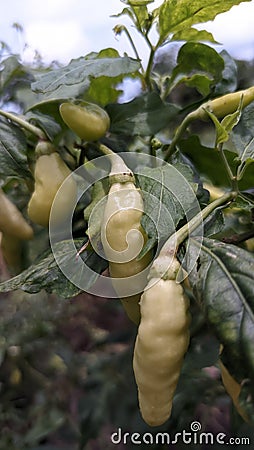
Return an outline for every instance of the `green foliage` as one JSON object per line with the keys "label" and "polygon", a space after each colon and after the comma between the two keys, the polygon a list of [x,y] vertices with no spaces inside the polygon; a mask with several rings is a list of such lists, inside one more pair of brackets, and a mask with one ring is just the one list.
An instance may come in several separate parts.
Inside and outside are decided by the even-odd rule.
{"label": "green foliage", "polygon": [[[180,141],[180,147],[185,155],[189,156],[201,174],[205,175],[210,181],[216,185],[221,186],[228,187],[230,184],[229,178],[225,177],[225,172],[224,168],[221,164],[221,157],[220,153],[214,151],[214,148],[202,145],[198,136],[193,135],[186,139]],[[239,185],[242,190],[253,188],[253,173],[250,167],[250,169],[246,171],[242,180],[240,180]],[[232,170],[236,170],[237,163],[236,154],[228,150],[224,150],[227,160]]]}
{"label": "green foliage", "polygon": [[183,45],[178,52],[177,64],[172,72],[171,81],[175,87],[179,82],[184,82],[187,86],[194,87],[205,97],[210,93],[212,87],[221,79],[224,66],[224,60],[214,49],[204,44],[191,42]]}
{"label": "green foliage", "polygon": [[228,141],[229,137],[230,134],[240,120],[242,107],[240,101],[238,109],[235,112],[224,117],[221,122],[220,122],[214,114],[208,110],[207,109],[207,113],[210,118],[213,122],[215,126],[216,134],[215,146],[218,147],[219,145],[224,143]]}
{"label": "green foliage", "polygon": [[153,93],[140,96],[130,102],[122,104],[112,104],[108,105],[107,110],[111,118],[111,125],[110,129],[113,133],[117,133],[129,135],[137,135],[142,136],[153,135],[162,129],[165,128],[176,115],[179,109],[174,105],[167,104],[162,101],[159,95],[154,92]]}
{"label": "green foliage", "polygon": [[[26,270],[8,281],[4,282],[0,288],[1,292],[7,292],[20,289],[30,293],[35,293],[39,292],[43,289],[50,293],[54,293],[64,298],[70,298],[80,293],[82,290],[68,280],[57,264],[57,259],[61,260],[62,268],[68,273],[70,277],[74,276],[71,270],[77,270],[74,263],[76,254],[73,252],[72,243],[67,241],[59,241],[54,247],[54,255],[50,250],[49,254],[43,256]],[[82,253],[82,258],[88,266],[94,269],[92,278],[91,273],[87,274],[84,272],[78,274],[78,278],[82,278],[88,290],[94,284],[98,276],[106,267],[105,262],[94,252],[87,251]],[[78,240],[74,243],[80,248],[84,241]]]}
{"label": "green foliage", "polygon": [[190,2],[187,0],[183,0],[179,2],[176,0],[165,0],[160,8],[159,15],[159,21],[160,43],[164,42],[172,34],[171,40],[178,40],[177,33],[192,30],[192,25],[206,22],[215,18],[217,14],[227,11],[234,5],[241,3],[241,1],[224,1],[223,4],[219,3],[215,0],[210,1],[208,0],[199,0]]}
{"label": "green foliage", "polygon": [[[91,78],[99,78],[103,76],[110,78],[112,78],[114,83],[119,81],[119,76],[130,74],[137,71],[139,68],[139,62],[127,57],[112,57],[112,53],[110,52],[109,56],[102,57],[100,54],[93,54],[73,60],[66,66],[62,68],[50,71],[40,76],[38,80],[32,83],[31,87],[33,91],[45,94],[49,93],[56,97],[63,98],[64,89],[68,99],[69,95],[68,87],[71,86],[82,85],[82,90],[83,92],[89,89]],[[103,55],[108,54],[104,49]],[[63,90],[59,90],[62,86]]]}
{"label": "green foliage", "polygon": [[224,68],[222,74],[222,79],[218,82],[214,88],[214,92],[215,96],[218,96],[223,94],[226,92],[232,92],[236,90],[238,81],[237,78],[238,74],[238,70],[236,62],[224,49],[223,51],[218,54],[223,58],[224,62]]}
{"label": "green foliage", "polygon": [[[253,213],[254,103],[244,108],[241,101],[236,109],[220,119],[207,110],[207,123],[200,122],[196,113],[204,102],[254,83],[252,72],[240,76],[237,62],[225,51],[219,52],[208,43],[215,43],[214,37],[205,30],[198,30],[193,26],[212,20],[241,1],[166,0],[153,10],[153,0],[122,0],[124,8],[116,17],[127,16],[133,26],[116,25],[114,33],[129,41],[135,56],[121,55],[112,47],[70,61],[66,66],[56,63],[46,67],[39,58],[36,65],[28,66],[12,54],[1,59],[0,72],[0,153],[0,184],[26,217],[27,203],[34,189],[35,147],[39,140],[48,140],[56,146],[66,165],[74,172],[78,190],[78,199],[71,222],[73,241],[65,230],[52,229],[56,239],[52,245],[51,231],[32,223],[35,236],[31,242],[21,245],[22,272],[11,275],[0,254],[0,291],[1,301],[0,338],[0,423],[1,429],[0,450],[43,450],[111,448],[110,435],[120,427],[128,433],[155,433],[141,420],[131,364],[136,329],[126,318],[119,301],[106,299],[108,292],[101,292],[105,299],[81,292],[80,281],[87,291],[99,282],[101,274],[107,275],[108,262],[101,252],[101,226],[103,209],[110,186],[110,150],[120,153],[133,172],[144,203],[142,225],[148,237],[138,258],[152,249],[156,253],[164,242],[177,236],[177,256],[189,274],[184,286],[191,305],[191,341],[174,400],[172,416],[159,430],[173,434],[189,428],[191,420],[199,420],[203,431],[249,434],[253,423],[254,337],[253,243],[254,235]],[[63,122],[59,113],[60,103],[70,101],[94,101],[106,110],[110,118],[110,130],[99,142],[83,142]],[[221,419],[220,410],[225,408],[225,418],[229,415],[229,401],[222,387],[218,368],[219,344],[225,346],[221,358],[230,372],[241,385],[240,404],[248,413],[251,424],[244,425],[236,413],[232,424]],[[132,26],[139,33],[149,52],[148,60],[143,60],[132,34]],[[121,100],[127,78],[139,83],[138,92],[127,93],[128,101]],[[204,216],[203,229],[196,224],[190,240],[186,228],[210,207],[209,214]],[[91,271],[80,269],[76,259],[82,260]],[[104,151],[108,159],[105,164],[97,161]],[[5,113],[14,105],[15,113]],[[161,450],[160,443],[150,447]],[[133,448],[129,440],[125,448]]]}
{"label": "green foliage", "polygon": [[49,140],[53,141],[60,132],[61,134],[61,126],[56,122],[52,116],[41,113],[40,111],[32,110],[33,111],[28,111],[26,115],[27,120],[39,126],[45,133],[49,139]]}
{"label": "green foliage", "polygon": [[2,119],[0,121],[0,175],[2,178],[9,177],[16,177],[27,178],[31,177],[31,175],[28,167],[27,156],[27,147],[26,138],[22,130],[18,127]]}
{"label": "green foliage", "polygon": [[[253,347],[250,342],[253,342],[254,321],[253,306],[253,255],[245,250],[232,245],[227,244],[210,239],[203,239],[199,260],[200,268],[196,268],[190,279],[196,293],[197,297],[201,298],[208,319],[214,330],[219,342],[223,344],[225,354],[229,361],[230,371],[236,379],[253,378]],[[190,251],[189,249],[191,262],[191,255],[197,245],[196,241],[192,239]],[[249,396],[254,395],[251,386],[249,389]]]}
{"label": "green foliage", "polygon": [[[193,173],[189,166],[180,163],[173,166],[168,165],[156,168],[143,168],[140,174],[138,174],[138,180],[143,193],[146,213],[142,219],[142,224],[147,234],[149,239],[144,247],[140,256],[144,254],[155,245],[158,240],[164,240],[174,232],[181,219],[184,219],[185,215],[189,216],[192,209],[198,206],[194,193],[197,189],[197,184],[193,182],[194,178]],[[184,174],[184,179],[180,174]]]}
{"label": "green foliage", "polygon": [[[252,266],[253,258],[252,254],[244,250],[233,245],[227,244],[214,240],[204,239],[202,243],[199,266],[193,275],[195,292],[202,300],[210,322],[216,330],[216,334],[219,340],[230,353],[232,361],[235,359],[244,361],[245,367],[253,370],[252,366],[253,360],[250,349],[246,344],[252,334],[253,328],[253,299]],[[191,252],[195,250],[196,243],[193,239],[190,246],[195,248],[189,252],[191,261]],[[244,366],[236,366],[240,373],[244,370]],[[243,377],[248,376],[247,372],[242,374]],[[220,279],[220,283],[216,282]]]}
{"label": "green foliage", "polygon": [[11,101],[17,102],[18,92],[22,89],[27,85],[29,85],[29,90],[33,76],[26,67],[22,65],[16,56],[10,56],[5,59],[1,61],[0,76],[0,83],[1,103]]}

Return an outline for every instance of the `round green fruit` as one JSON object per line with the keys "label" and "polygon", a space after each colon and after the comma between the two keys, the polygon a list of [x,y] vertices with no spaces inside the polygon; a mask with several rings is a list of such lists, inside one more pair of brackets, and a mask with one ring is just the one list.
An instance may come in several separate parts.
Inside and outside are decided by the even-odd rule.
{"label": "round green fruit", "polygon": [[60,113],[63,120],[69,128],[79,136],[82,140],[89,141],[96,141],[103,137],[106,133],[109,128],[110,124],[110,119],[106,111],[97,105],[92,103],[86,102],[82,102],[81,104],[77,104],[69,102],[65,102],[60,105]]}

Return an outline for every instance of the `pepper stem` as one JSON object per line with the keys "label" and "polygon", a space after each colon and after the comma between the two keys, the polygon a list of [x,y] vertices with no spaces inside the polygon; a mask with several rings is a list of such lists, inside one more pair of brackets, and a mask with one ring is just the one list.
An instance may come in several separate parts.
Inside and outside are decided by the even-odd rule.
{"label": "pepper stem", "polygon": [[182,136],[184,132],[190,123],[198,117],[197,113],[198,109],[197,109],[188,114],[183,120],[181,124],[177,129],[175,134],[164,156],[164,161],[168,161],[170,157],[175,151],[175,149],[176,145]]}
{"label": "pepper stem", "polygon": [[111,184],[119,182],[119,183],[132,182],[134,181],[134,176],[132,172],[129,168],[125,163],[123,159],[118,154],[114,152],[104,144],[99,144],[99,149],[103,154],[109,158],[111,165],[111,170],[109,175]]}

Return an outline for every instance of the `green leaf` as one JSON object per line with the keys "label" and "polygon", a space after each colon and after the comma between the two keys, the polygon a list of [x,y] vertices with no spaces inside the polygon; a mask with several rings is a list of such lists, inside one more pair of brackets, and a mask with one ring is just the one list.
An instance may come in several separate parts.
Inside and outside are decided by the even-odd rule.
{"label": "green leaf", "polygon": [[67,66],[54,70],[52,70],[40,76],[36,82],[32,83],[32,90],[44,93],[52,93],[63,87],[66,93],[65,96],[69,96],[67,94],[69,88],[76,85],[82,85],[83,91],[89,90],[91,78],[97,78],[103,76],[114,78],[123,75],[132,74],[139,70],[140,66],[139,62],[126,56],[124,57],[107,57],[101,58],[99,54],[95,54],[84,57],[73,59]]}
{"label": "green leaf", "polygon": [[182,30],[176,33],[171,37],[170,41],[187,41],[210,42],[218,44],[220,44],[214,39],[213,34],[205,30],[198,30],[194,28],[188,28],[190,29]]}
{"label": "green leaf", "polygon": [[211,89],[211,85],[213,84],[213,80],[209,76],[197,74],[195,74],[190,77],[187,76],[182,78],[181,82],[192,88],[195,88],[202,96],[206,96],[210,93]]}
{"label": "green leaf", "polygon": [[253,137],[254,133],[254,123],[253,119],[254,115],[254,102],[253,102],[243,109],[242,114],[241,120],[238,125],[236,130],[235,131],[239,130],[239,134],[241,134],[241,136],[245,137],[245,142],[249,140],[249,136]]}
{"label": "green leaf", "polygon": [[[60,269],[56,261],[55,256],[67,273],[72,275],[71,271],[75,271],[75,256],[73,255],[72,242],[65,240],[54,245],[54,255],[51,251],[46,255],[44,255],[35,263],[15,277],[0,284],[0,292],[7,292],[20,289],[26,292],[33,293],[39,292],[43,289],[50,293],[54,293],[63,298],[70,298],[80,293],[81,289],[77,286],[73,284],[68,280]],[[80,274],[83,283],[85,283],[88,290],[95,282],[99,274],[97,271],[101,272],[107,267],[107,263],[103,260],[95,253],[87,250],[83,252],[81,256],[88,266],[93,269],[93,274],[86,275],[85,273]],[[77,247],[81,247],[84,242],[81,238],[74,241]]]}
{"label": "green leaf", "polygon": [[[131,8],[124,8],[120,13],[112,15],[111,17],[117,18],[125,15],[129,16],[132,21],[135,22],[135,16]],[[121,25],[116,25],[113,30],[116,34],[120,34],[121,30],[122,32]]]}
{"label": "green leaf", "polygon": [[190,252],[195,252],[197,247],[201,246],[199,258],[199,266],[195,274],[196,279],[190,278],[198,295],[202,300],[208,320],[214,329],[216,335],[230,356],[230,360],[234,362],[235,373],[243,376],[247,375],[246,370],[250,370],[254,375],[254,287],[253,278],[254,256],[253,254],[234,245],[226,244],[215,240],[204,238],[201,243],[197,240],[191,239],[190,246]]}
{"label": "green leaf", "polygon": [[243,96],[240,100],[239,105],[236,111],[231,114],[226,115],[223,119],[219,122],[216,116],[211,112],[207,111],[208,114],[214,123],[216,128],[216,146],[223,143],[227,141],[229,137],[229,135],[233,129],[239,122],[241,117],[243,101]]}
{"label": "green leaf", "polygon": [[11,56],[0,62],[2,63],[1,64],[0,77],[0,92],[2,92],[9,84],[12,80],[13,79],[19,76],[23,75],[24,71],[23,67],[15,56]]}
{"label": "green leaf", "polygon": [[136,5],[138,6],[133,6],[133,10],[136,18],[136,25],[137,29],[143,31],[141,32],[145,32],[147,28],[149,29],[152,24],[149,20],[149,15],[148,10],[146,5]]}
{"label": "green leaf", "polygon": [[113,133],[122,134],[147,136],[155,134],[162,129],[169,125],[171,120],[175,117],[178,111],[177,107],[173,105],[163,103],[159,95],[155,93],[150,93],[136,98],[128,103],[120,104],[109,104],[106,109],[111,119],[110,131]]}
{"label": "green leaf", "polygon": [[216,209],[204,222],[204,228],[203,232],[205,237],[210,237],[221,232],[224,226],[224,220],[222,212],[220,209]]}
{"label": "green leaf", "polygon": [[172,76],[170,82],[174,86],[182,82],[192,87],[195,87],[203,96],[207,96],[210,92],[211,86],[216,84],[222,77],[222,73],[224,68],[224,59],[211,47],[202,43],[189,42],[183,45],[178,52],[177,63],[176,67],[172,70]]}
{"label": "green leaf", "polygon": [[[252,104],[242,111],[241,110],[241,103],[238,109],[232,117],[231,121],[234,127],[234,131],[231,135],[231,144],[233,144],[232,149],[239,156],[235,160],[239,165],[237,173],[241,180],[242,177],[244,183],[248,182],[247,177],[252,177],[252,187],[253,185],[253,175],[251,175],[251,168],[248,174],[248,166],[253,163],[254,159],[254,141],[253,137],[254,129],[253,125],[254,111],[254,105]],[[226,116],[221,123],[230,119],[230,116]]]}
{"label": "green leaf", "polygon": [[[142,218],[142,224],[149,238],[148,242],[143,249],[140,256],[145,254],[158,240],[166,238],[174,233],[178,224],[195,206],[196,197],[192,189],[197,187],[193,182],[193,173],[189,166],[180,163],[174,167],[169,164],[156,168],[150,168],[144,167],[137,176],[141,188],[144,201],[144,214]],[[185,178],[186,182],[184,182],[183,177]],[[180,172],[183,176],[176,172]]]}
{"label": "green leaf", "polygon": [[3,119],[1,119],[0,122],[0,176],[4,179],[8,177],[27,178],[31,178],[31,173],[28,166],[26,153],[27,149],[26,137],[22,130],[17,126],[10,123]]}
{"label": "green leaf", "polygon": [[238,108],[234,113],[230,114],[229,114],[222,119],[221,124],[229,134],[233,129],[239,122],[241,117],[242,107],[242,103],[241,101]]}
{"label": "green leaf", "polygon": [[213,20],[216,16],[218,14],[228,11],[233,6],[243,2],[240,0],[227,0],[220,2],[217,0],[196,0],[192,1],[186,0],[165,0],[160,8],[159,19],[159,25],[160,43],[164,42],[170,34],[180,32],[188,29],[192,27],[192,25],[202,23]]}
{"label": "green leaf", "polygon": [[[103,218],[104,209],[107,199],[107,194],[109,189],[108,178],[98,181],[93,185],[92,192],[92,200],[90,204],[84,209],[84,218],[88,223],[88,228],[86,232],[93,247],[94,248],[101,248],[101,225]],[[99,206],[96,209],[96,205],[100,202]]]}
{"label": "green leaf", "polygon": [[240,155],[240,158],[237,158],[237,162],[240,159],[240,164],[238,168],[238,179],[240,179],[243,177],[246,170],[248,166],[254,162],[254,139],[253,137]]}
{"label": "green leaf", "polygon": [[226,129],[213,113],[209,111],[210,110],[204,108],[204,109],[210,118],[213,122],[215,126],[216,132],[216,141],[215,145],[216,147],[220,144],[225,142],[228,141],[229,137],[229,134]]}
{"label": "green leaf", "polygon": [[[247,156],[249,151],[252,155],[251,149],[252,145],[251,142],[254,135],[254,104],[252,103],[245,108],[242,112],[241,119],[240,121],[234,129],[234,131],[231,136],[232,151],[233,151],[239,156],[239,160],[241,160],[242,156],[245,152],[247,147],[250,145],[250,147],[247,151]],[[246,172],[245,175],[246,178]]]}
{"label": "green leaf", "polygon": [[227,93],[233,92],[237,90],[238,82],[238,67],[235,60],[232,57],[227,51],[224,50],[218,54],[223,58],[224,62],[224,68],[222,74],[222,79],[217,83],[213,92],[214,97],[218,97]]}
{"label": "green leaf", "polygon": [[33,123],[43,130],[50,140],[53,141],[56,136],[61,132],[61,127],[54,119],[54,118],[47,114],[44,114],[39,111],[34,110],[27,113],[26,117],[29,121]]}
{"label": "green leaf", "polygon": [[[188,139],[184,139],[179,142],[179,147],[182,152],[191,159],[199,173],[203,175],[206,175],[208,179],[210,179],[213,184],[221,186],[229,186],[229,182],[225,176],[225,171],[224,167],[220,164],[220,160],[218,152],[216,152],[214,148],[207,147],[201,144],[199,136],[195,135],[191,135]],[[233,161],[233,155],[231,155],[231,161]]]}
{"label": "green leaf", "polygon": [[239,238],[241,242],[246,241],[249,237],[253,235],[254,229],[254,225],[252,221],[252,213],[253,203],[251,208],[242,198],[242,194],[240,194],[234,202],[225,210],[224,219],[224,228],[220,233],[216,235],[216,239],[218,239],[226,243],[231,244],[235,244],[239,243]]}
{"label": "green leaf", "polygon": [[90,204],[84,209],[84,218],[88,223],[90,215],[92,212],[94,208],[100,200],[107,195],[108,189],[108,179],[103,179],[105,180],[100,180],[95,183],[92,188],[92,200]]}
{"label": "green leaf", "polygon": [[[236,199],[235,198],[234,204],[236,208],[240,208],[242,210],[246,210],[250,212],[251,213],[253,209],[254,205],[254,196],[249,193],[244,192],[240,192]],[[254,225],[251,216],[251,220],[250,221],[252,225],[253,223],[253,228],[254,230]]]}
{"label": "green leaf", "polygon": [[[124,3],[130,6],[129,8],[124,8],[121,13],[111,16],[114,17],[121,17],[122,15],[126,15],[130,17],[130,18],[139,32],[145,33],[148,32],[152,25],[153,20],[154,16],[148,13],[147,5],[155,0],[136,0],[124,1],[120,0]],[[123,30],[127,31],[126,30],[125,26],[119,25],[114,26],[114,32],[119,35]]]}
{"label": "green leaf", "polygon": [[249,163],[254,162],[254,139],[253,137],[245,148],[240,155],[241,163],[246,162],[244,163]]}
{"label": "green leaf", "polygon": [[[214,185],[220,186],[229,187],[230,183],[226,175],[224,166],[221,163],[219,152],[215,151],[215,149],[201,145],[199,136],[193,135],[186,139],[181,140],[178,145],[180,149],[185,155],[189,157],[201,175],[205,175]],[[253,172],[250,165],[246,170],[244,177],[239,183],[240,190],[244,190],[253,187]],[[237,165],[234,153],[225,149],[224,152],[228,162],[234,174]]]}
{"label": "green leaf", "polygon": [[59,107],[62,102],[67,101],[68,101],[69,97],[60,98],[56,97],[58,98],[43,99],[30,106],[26,114],[30,113],[30,111],[34,111],[36,115],[38,114],[44,116],[48,116],[55,119],[56,122],[61,124],[62,127],[66,127],[63,121],[59,112]]}
{"label": "green leaf", "polygon": [[250,145],[248,152],[252,153],[251,150],[251,146],[252,146],[251,142],[254,135],[254,126],[253,122],[254,114],[254,104],[252,103],[245,108],[242,112],[241,119],[237,126],[235,127],[234,132],[231,138],[234,148],[235,152],[239,155],[239,159],[243,159],[242,158],[243,153],[245,153],[246,149]]}
{"label": "green leaf", "polygon": [[[221,125],[224,129],[226,134],[227,133],[229,135],[233,129],[239,122],[242,114],[243,98],[242,96],[241,98],[237,110],[235,111],[231,114],[229,114],[223,118],[221,122]],[[228,139],[228,138],[224,140],[217,140],[218,145],[219,144],[227,141]],[[212,116],[209,113],[210,117]],[[213,120],[214,122],[214,117]]]}
{"label": "green leaf", "polygon": [[[30,85],[34,78],[33,74],[28,67],[21,65],[16,56],[11,56],[0,62],[0,93],[2,97],[2,101],[4,98],[4,103],[12,102],[21,106],[22,109],[26,107],[28,103],[34,101],[35,95],[31,90]],[[8,53],[12,53],[11,49]]]}
{"label": "green leaf", "polygon": [[[105,105],[111,102],[117,102],[120,94],[122,94],[122,90],[117,87],[123,79],[125,75],[121,75],[114,77],[103,76],[91,78],[89,90],[88,90],[85,98],[101,105]],[[98,53],[93,53],[93,58],[118,58],[119,56],[118,52],[115,49],[110,48],[102,50]]]}
{"label": "green leaf", "polygon": [[99,104],[103,106],[111,102],[117,102],[119,98],[123,91],[117,87],[123,78],[122,76],[114,77],[113,79],[106,76],[102,76],[97,78],[91,79],[90,87],[87,93],[87,96],[89,100]]}

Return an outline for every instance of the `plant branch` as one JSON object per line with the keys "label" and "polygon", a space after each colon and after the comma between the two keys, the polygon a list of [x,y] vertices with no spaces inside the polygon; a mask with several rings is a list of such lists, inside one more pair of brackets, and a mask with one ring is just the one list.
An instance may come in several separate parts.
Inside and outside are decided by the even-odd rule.
{"label": "plant branch", "polygon": [[116,156],[117,154],[112,150],[104,144],[99,143],[99,149],[101,152],[102,153],[106,156]]}
{"label": "plant branch", "polygon": [[[138,52],[134,42],[128,30],[125,26],[121,26],[123,27],[123,30],[126,34],[132,48],[136,57],[140,62],[141,60],[141,59]],[[141,63],[141,70],[143,74],[145,73],[144,69]]]}
{"label": "plant branch", "polygon": [[218,207],[226,204],[230,202],[236,198],[239,193],[232,191],[227,193],[222,196],[209,204],[181,228],[172,235],[170,237],[166,242],[162,248],[160,253],[165,254],[176,252],[179,246],[203,221],[205,219]]}
{"label": "plant branch", "polygon": [[23,118],[14,114],[0,109],[0,115],[1,115],[15,123],[20,126],[20,127],[25,129],[38,137],[39,139],[44,140],[48,140],[47,136],[46,135],[41,129],[31,124]]}
{"label": "plant branch", "polygon": [[134,176],[132,172],[121,157],[116,153],[106,146],[106,145],[99,143],[99,149],[103,154],[109,158],[111,165],[111,171],[109,175],[109,178],[110,184],[117,183],[135,182]]}
{"label": "plant branch", "polygon": [[238,168],[236,178],[237,181],[240,181],[243,177],[245,171],[249,165],[249,163],[248,165],[245,161],[243,162],[242,162]]}
{"label": "plant branch", "polygon": [[146,35],[146,40],[150,48],[150,53],[148,62],[145,74],[145,80],[148,90],[150,91],[152,90],[151,75],[152,68],[154,60],[154,56],[156,49],[156,47],[153,47],[150,41]]}
{"label": "plant branch", "polygon": [[238,182],[237,177],[235,177],[228,162],[223,149],[223,143],[220,143],[217,149],[219,153],[224,166],[226,170],[228,176],[231,183],[232,189],[237,191],[238,189]]}
{"label": "plant branch", "polygon": [[169,161],[168,160],[173,153],[174,153],[177,142],[179,141],[190,122],[194,120],[195,119],[197,115],[196,112],[198,110],[195,110],[187,115],[184,119],[180,125],[177,129],[173,138],[165,154],[164,159],[165,161]]}
{"label": "plant branch", "polygon": [[254,237],[254,229],[253,229],[246,232],[239,234],[235,234],[230,236],[224,237],[221,239],[224,243],[237,244],[244,242]]}

